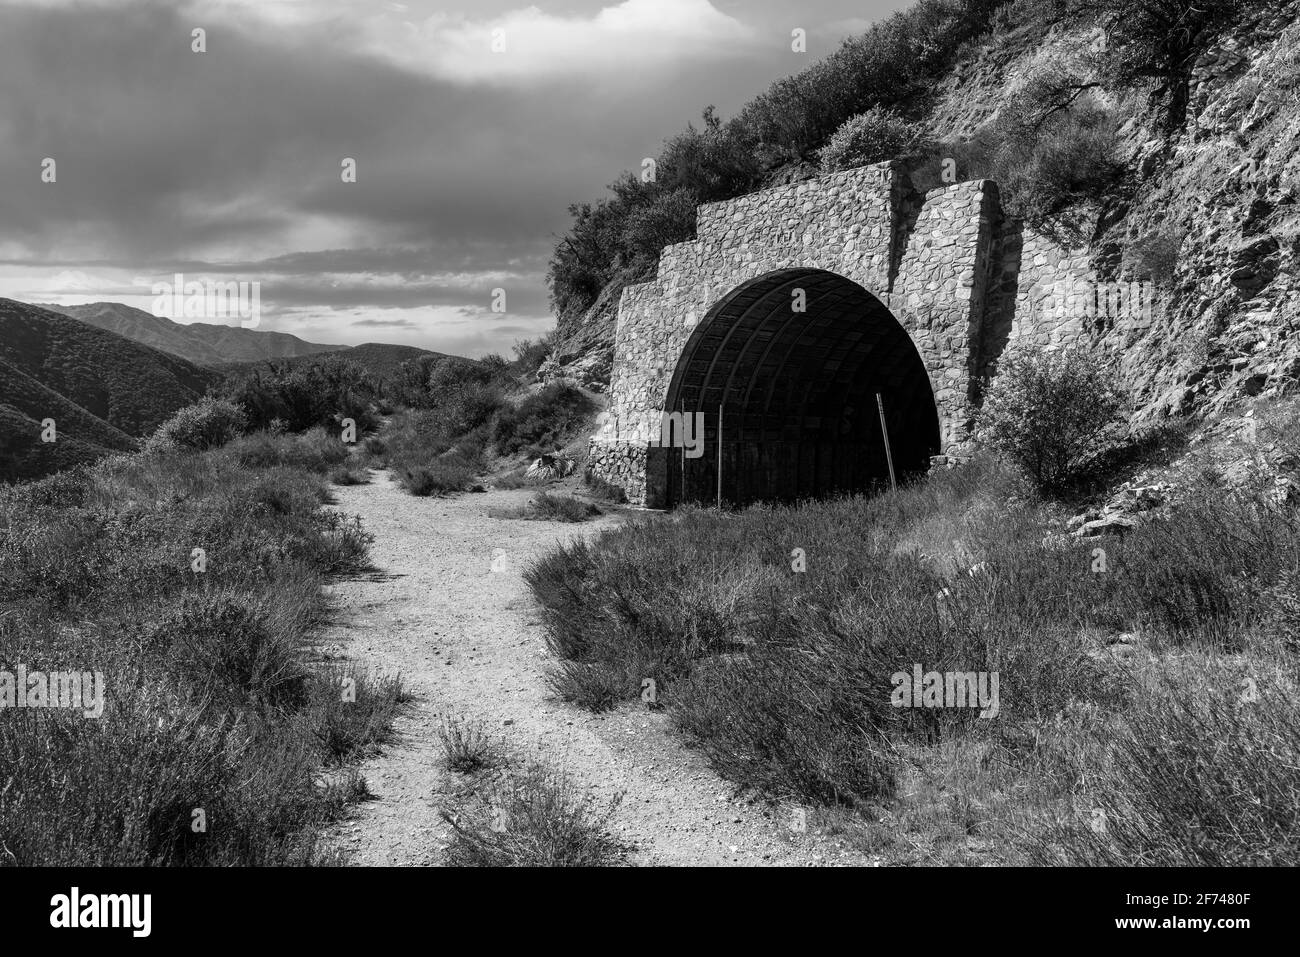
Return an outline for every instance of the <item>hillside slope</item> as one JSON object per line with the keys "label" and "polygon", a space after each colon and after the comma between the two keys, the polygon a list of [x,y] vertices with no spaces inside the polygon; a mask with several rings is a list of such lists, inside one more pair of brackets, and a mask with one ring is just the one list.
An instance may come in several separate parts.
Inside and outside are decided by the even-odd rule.
{"label": "hillside slope", "polygon": [[120,303],[97,302],[89,304],[68,306],[39,304],[40,308],[59,313],[159,350],[171,353],[196,364],[210,366],[226,362],[240,362],[313,355],[339,350],[346,347],[308,342],[288,333],[243,328],[239,326],[209,323],[179,323]]}
{"label": "hillside slope", "polygon": [[[127,451],[136,445],[132,438],[6,362],[0,360],[0,482],[44,475],[99,458],[114,451]],[[47,419],[54,419],[55,442],[42,441],[43,424]]]}
{"label": "hillside slope", "polygon": [[[1136,397],[1138,419],[1220,412],[1241,398],[1289,391],[1300,376],[1300,340],[1291,332],[1300,321],[1300,2],[1289,0],[1274,6],[1252,5],[1239,23],[1189,65],[1187,114],[1178,130],[1168,134],[1140,101],[1147,91],[1114,85],[1102,71],[1080,77],[1099,83],[1121,122],[1115,150],[1129,177],[1125,188],[1098,198],[1089,221],[1092,236],[1080,247],[1099,276],[1155,281],[1164,305],[1163,321],[1138,334],[1099,333],[1096,346],[1118,359]],[[945,141],[971,141],[994,126],[1004,105],[1043,64],[1076,61],[1098,34],[1029,24],[990,38],[947,77],[929,123],[934,136]]]}
{"label": "hillside slope", "polygon": [[[195,401],[220,380],[219,374],[196,366],[184,360],[48,310],[7,299],[0,299],[0,480],[34,477],[114,451],[133,448],[136,438],[148,434],[176,410]],[[56,442],[41,442],[41,422],[54,419]]]}

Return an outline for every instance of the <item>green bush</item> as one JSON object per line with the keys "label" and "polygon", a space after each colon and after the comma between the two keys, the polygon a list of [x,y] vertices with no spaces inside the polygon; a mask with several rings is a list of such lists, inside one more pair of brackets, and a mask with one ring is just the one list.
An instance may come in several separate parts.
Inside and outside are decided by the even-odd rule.
{"label": "green bush", "polygon": [[314,428],[300,435],[287,435],[270,431],[259,431],[235,440],[227,447],[226,452],[242,465],[252,468],[267,468],[283,466],[324,475],[348,459],[348,446],[321,428]]}
{"label": "green bush", "polygon": [[491,511],[492,517],[503,518],[574,523],[586,521],[602,514],[601,510],[593,504],[570,496],[556,495],[540,491],[521,509]]}
{"label": "green bush", "polygon": [[428,384],[432,371],[447,357],[428,355],[403,361],[389,386],[389,392],[396,401],[409,408],[428,408],[429,398]]}
{"label": "green bush", "polygon": [[436,460],[426,465],[410,465],[401,467],[398,471],[398,481],[410,494],[421,497],[446,495],[451,493],[466,491],[474,483],[475,471],[460,460],[453,457],[446,460]]}
{"label": "green bush", "polygon": [[1172,135],[1185,124],[1193,70],[1201,54],[1214,48],[1233,27],[1242,23],[1251,12],[1272,8],[1266,0],[1217,0],[1211,4],[1195,0],[1095,0],[1079,12],[1100,19],[1107,39],[1103,68],[1110,81],[1120,86],[1148,90],[1163,115],[1165,132]]}
{"label": "green bush", "polygon": [[340,357],[328,355],[306,363],[274,362],[231,380],[225,387],[226,396],[245,408],[250,428],[265,429],[278,419],[288,431],[301,432],[317,426],[341,432],[343,419],[353,419],[359,436],[376,428],[380,420],[375,407],[380,394],[380,384],[362,366]]}
{"label": "green bush", "polygon": [[511,368],[514,374],[523,378],[533,378],[553,350],[553,330],[536,340],[528,339],[521,339],[512,346],[515,358]]}
{"label": "green bush", "polygon": [[694,191],[684,187],[659,193],[646,203],[635,206],[628,213],[623,225],[622,246],[635,261],[648,263],[657,261],[660,253],[665,246],[686,241],[694,237],[699,202]]}
{"label": "green bush", "polygon": [[180,410],[158,428],[145,444],[144,449],[150,451],[182,449],[203,450],[224,445],[243,433],[248,425],[248,418],[242,406],[228,400],[212,396],[206,396],[198,402]]}
{"label": "green bush", "polygon": [[1009,349],[998,362],[998,370],[986,392],[979,416],[979,437],[1024,471],[1041,491],[1061,495],[1083,476],[1087,463],[1102,452],[1121,430],[1119,425],[1126,401],[1113,372],[1087,347],[1077,346],[1038,354],[1028,347]]}
{"label": "green bush", "polygon": [[819,154],[822,169],[829,172],[849,169],[908,156],[921,148],[925,135],[925,124],[909,121],[892,110],[874,107],[867,111],[850,118],[839,127]]}
{"label": "green bush", "polygon": [[445,714],[435,728],[442,746],[447,767],[460,774],[470,774],[497,767],[505,763],[506,759],[501,742],[487,733],[482,722],[466,720]]}
{"label": "green bush", "polygon": [[584,429],[596,408],[595,403],[581,390],[564,383],[552,383],[522,401],[518,406],[500,408],[492,427],[492,439],[502,455],[512,455],[523,451],[530,455],[537,455],[555,450]]}
{"label": "green bush", "polygon": [[351,486],[369,484],[370,480],[368,470],[363,467],[354,467],[340,466],[335,468],[329,473],[331,482],[336,485]]}

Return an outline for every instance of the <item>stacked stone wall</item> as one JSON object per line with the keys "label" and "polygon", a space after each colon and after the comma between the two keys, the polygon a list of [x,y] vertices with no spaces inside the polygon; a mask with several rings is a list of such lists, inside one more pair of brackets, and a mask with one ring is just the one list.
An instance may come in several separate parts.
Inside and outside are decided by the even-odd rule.
{"label": "stacked stone wall", "polygon": [[1069,251],[1005,218],[994,182],[962,182],[918,195],[898,163],[882,163],[702,206],[697,213],[697,239],[664,248],[655,280],[624,288],[619,306],[610,406],[589,451],[593,472],[624,488],[633,503],[646,502],[647,469],[654,471],[662,411],[674,370],[694,330],[723,298],[746,282],[778,270],[800,268],[827,270],[859,284],[886,305],[910,336],[927,371],[939,417],[943,455],[961,457],[971,449],[971,423],[982,377],[995,368],[997,355],[1008,342],[1022,339],[1046,345],[1063,344],[1091,332],[1083,318],[1070,312],[1078,303],[1038,311],[1043,287],[1066,280],[1091,280],[1086,254]]}

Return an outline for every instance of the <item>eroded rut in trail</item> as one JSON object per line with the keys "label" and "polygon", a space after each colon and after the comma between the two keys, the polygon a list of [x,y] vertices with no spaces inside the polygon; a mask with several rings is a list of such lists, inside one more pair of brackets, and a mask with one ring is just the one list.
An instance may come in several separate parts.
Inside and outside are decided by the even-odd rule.
{"label": "eroded rut in trail", "polygon": [[371,559],[381,574],[337,583],[330,589],[338,607],[338,622],[322,636],[325,651],[355,659],[372,672],[399,673],[416,700],[397,721],[399,740],[361,766],[374,800],[361,803],[353,820],[332,829],[328,839],[362,865],[439,865],[452,831],[439,814],[456,788],[455,774],[444,767],[436,729],[439,714],[447,713],[482,722],[513,751],[564,768],[603,802],[621,791],[625,795],[610,828],[617,837],[635,846],[631,863],[671,865],[820,864],[861,861],[830,836],[792,830],[790,809],[734,798],[734,788],[670,733],[665,715],[632,705],[598,716],[557,699],[544,679],[551,660],[522,571],[528,562],[561,541],[617,525],[619,518],[606,515],[582,525],[489,518],[488,508],[519,507],[534,493],[530,490],[498,491],[442,499],[410,497],[383,471],[374,471],[372,485],[336,487],[337,509],[357,516],[375,537]]}

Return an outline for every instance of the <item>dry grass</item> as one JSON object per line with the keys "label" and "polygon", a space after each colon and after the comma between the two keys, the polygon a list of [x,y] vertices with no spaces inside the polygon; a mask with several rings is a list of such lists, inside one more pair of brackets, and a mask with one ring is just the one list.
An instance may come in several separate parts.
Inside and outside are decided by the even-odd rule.
{"label": "dry grass", "polygon": [[[990,462],[977,462],[889,495],[729,513],[683,510],[668,518],[643,520],[558,549],[531,568],[526,577],[543,610],[550,646],[561,662],[551,679],[558,693],[596,711],[634,698],[648,676],[676,725],[725,776],[760,793],[838,810],[865,850],[902,863],[1294,863],[1300,731],[1294,692],[1300,599],[1300,510],[1276,504],[1265,489],[1203,489],[1186,494],[1168,521],[1141,526],[1123,540],[1046,542],[1055,530],[1052,510],[1038,507],[1017,480]],[[999,673],[1001,706],[997,718],[981,720],[971,708],[894,708],[892,676],[920,664],[927,670]],[[1108,571],[1093,572],[1094,547],[1106,548]],[[1248,707],[1239,700],[1247,677],[1259,696]],[[1292,428],[1273,428],[1273,439],[1290,448]],[[805,571],[795,571],[792,550],[802,549]]]}
{"label": "dry grass", "polygon": [[[8,863],[79,866],[311,864],[321,860],[318,831],[366,791],[352,763],[390,737],[392,717],[403,699],[399,681],[325,668],[314,660],[309,643],[327,611],[320,587],[326,576],[366,568],[370,538],[352,518],[319,509],[329,490],[317,472],[347,450],[328,448],[322,436],[290,437],[260,434],[215,451],[116,456],[85,470],[0,492],[0,662],[36,669],[102,672],[107,691],[104,715],[94,719],[55,709],[0,713],[0,837]],[[197,547],[206,551],[202,573],[191,564]]]}
{"label": "dry grass", "polygon": [[493,518],[574,523],[586,521],[602,515],[601,509],[590,502],[586,502],[573,496],[539,492],[521,508],[511,509],[491,509],[488,514]]}
{"label": "dry grass", "polygon": [[444,752],[445,761],[450,769],[460,774],[470,774],[499,767],[506,762],[506,756],[501,742],[487,733],[482,722],[468,720],[451,715],[446,715],[441,718],[436,730]]}
{"label": "dry grass", "polygon": [[454,837],[447,851],[447,863],[452,866],[509,867],[608,866],[620,863],[629,849],[610,834],[610,824],[622,800],[620,795],[603,804],[579,786],[567,773],[532,762],[517,772],[502,774],[453,814],[444,811],[444,817],[454,829]]}

